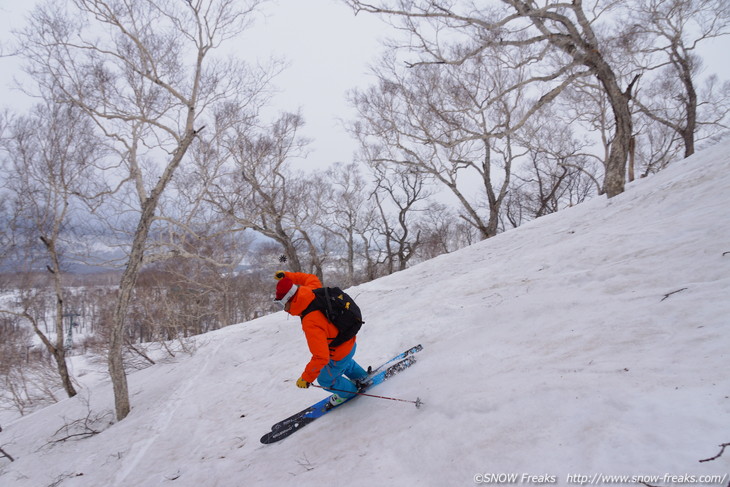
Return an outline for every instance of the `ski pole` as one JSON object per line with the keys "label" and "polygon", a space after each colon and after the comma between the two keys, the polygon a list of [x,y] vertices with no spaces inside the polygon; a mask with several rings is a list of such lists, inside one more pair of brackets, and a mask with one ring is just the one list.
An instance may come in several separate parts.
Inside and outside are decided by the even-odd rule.
{"label": "ski pole", "polygon": [[[404,399],[390,397],[371,394],[366,393],[362,392],[355,392],[355,394],[365,396],[395,401],[406,402],[415,404],[416,408],[420,408],[420,406],[424,404],[418,397],[416,401]],[[352,391],[339,390],[341,389],[328,388],[329,391],[342,392],[349,393]],[[314,384],[310,384],[311,387],[317,387],[315,388],[325,389],[324,387]]]}

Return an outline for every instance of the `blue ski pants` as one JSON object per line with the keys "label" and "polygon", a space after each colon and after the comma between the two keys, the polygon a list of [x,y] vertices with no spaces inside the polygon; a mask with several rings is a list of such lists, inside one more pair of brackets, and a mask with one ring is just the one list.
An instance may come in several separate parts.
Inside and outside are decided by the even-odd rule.
{"label": "blue ski pants", "polygon": [[347,399],[354,396],[358,388],[353,381],[366,378],[368,373],[353,359],[356,349],[356,343],[349,354],[339,361],[330,360],[328,364],[320,371],[317,381],[326,391],[335,393],[342,398]]}

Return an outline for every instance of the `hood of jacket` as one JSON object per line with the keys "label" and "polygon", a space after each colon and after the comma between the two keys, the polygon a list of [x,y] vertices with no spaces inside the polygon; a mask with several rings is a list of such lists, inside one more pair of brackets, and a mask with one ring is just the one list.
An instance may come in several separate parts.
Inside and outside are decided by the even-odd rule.
{"label": "hood of jacket", "polygon": [[308,287],[300,286],[294,296],[291,298],[288,313],[294,316],[300,316],[303,311],[310,305],[315,298],[313,291]]}

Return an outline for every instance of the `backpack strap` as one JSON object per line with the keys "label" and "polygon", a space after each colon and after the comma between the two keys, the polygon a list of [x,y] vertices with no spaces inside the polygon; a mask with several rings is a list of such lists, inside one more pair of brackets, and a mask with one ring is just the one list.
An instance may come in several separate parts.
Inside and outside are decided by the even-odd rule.
{"label": "backpack strap", "polygon": [[[322,294],[318,292],[323,288],[313,289],[313,292],[315,297],[313,301],[309,304],[305,310],[300,313],[300,317],[302,320],[305,316],[313,311],[321,311],[328,319],[326,311],[325,313],[325,308],[322,303]],[[329,303],[327,303],[327,308],[330,308]],[[326,287],[325,290],[326,293]]]}
{"label": "backpack strap", "polygon": [[[332,309],[329,295],[328,288],[324,287],[322,288],[314,289],[313,291],[315,298],[300,315],[300,319],[303,320],[306,315],[314,311],[320,311],[324,315],[326,320],[336,326],[331,319],[332,313]],[[328,344],[330,349],[334,349],[338,345],[337,340],[340,335],[340,332],[338,328],[338,336],[327,340],[331,343]]]}
{"label": "backpack strap", "polygon": [[325,300],[327,307],[327,312],[326,310],[325,315],[329,320],[332,315],[333,314],[329,292],[327,287],[323,287],[324,292]]}

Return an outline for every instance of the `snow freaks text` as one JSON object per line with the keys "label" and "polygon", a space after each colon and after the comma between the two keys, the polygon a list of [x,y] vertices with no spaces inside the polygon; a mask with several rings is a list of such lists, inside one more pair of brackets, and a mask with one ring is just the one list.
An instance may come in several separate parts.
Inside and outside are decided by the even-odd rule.
{"label": "snow freaks text", "polygon": [[512,473],[477,473],[474,477],[474,483],[480,484],[555,484],[559,481],[574,485],[629,484],[641,483],[650,485],[655,482],[660,482],[667,484],[688,485],[692,484],[703,485],[727,485],[730,474],[718,475],[692,475],[688,474],[682,475],[671,474],[653,475],[611,475],[598,473],[590,474],[568,474],[563,477],[556,475],[546,474]]}

